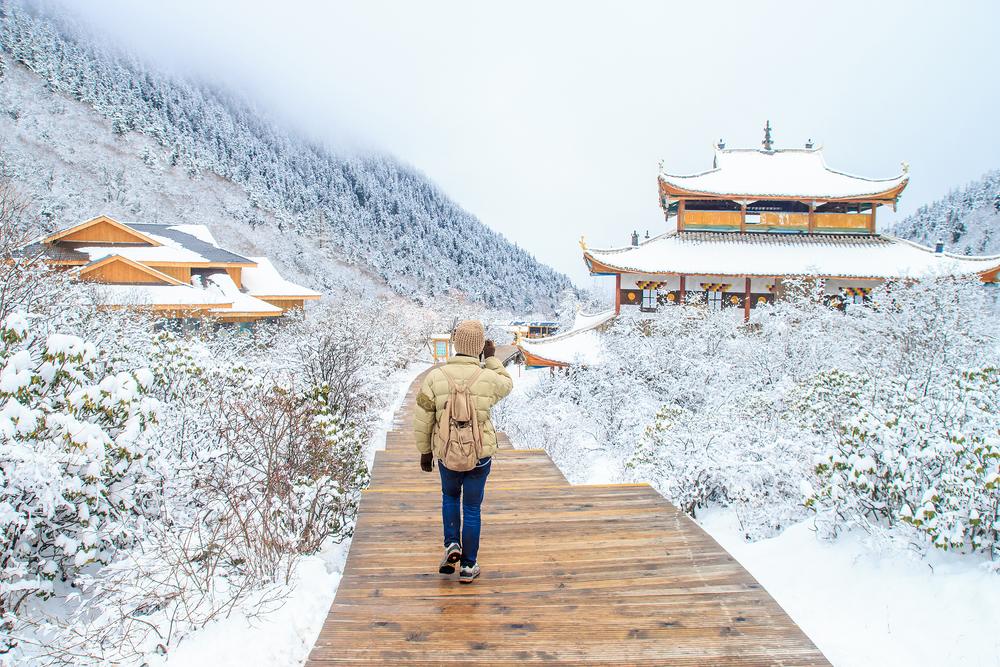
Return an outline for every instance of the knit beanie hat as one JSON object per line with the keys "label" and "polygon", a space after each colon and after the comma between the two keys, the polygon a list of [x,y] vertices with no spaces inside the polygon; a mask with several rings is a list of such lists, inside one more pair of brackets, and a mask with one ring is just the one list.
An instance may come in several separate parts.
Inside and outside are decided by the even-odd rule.
{"label": "knit beanie hat", "polygon": [[483,324],[477,320],[471,320],[462,323],[457,327],[454,338],[454,347],[456,354],[478,357],[483,350],[485,343],[485,334]]}

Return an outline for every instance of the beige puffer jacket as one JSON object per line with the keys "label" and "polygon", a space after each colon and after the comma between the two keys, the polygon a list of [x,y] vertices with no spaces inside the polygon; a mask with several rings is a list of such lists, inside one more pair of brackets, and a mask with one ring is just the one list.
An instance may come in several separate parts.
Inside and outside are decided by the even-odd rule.
{"label": "beige puffer jacket", "polygon": [[[423,454],[433,451],[435,458],[440,458],[436,436],[437,412],[444,409],[451,387],[441,368],[435,368],[428,374],[416,399],[414,415],[414,435],[418,451]],[[493,455],[497,447],[496,433],[490,418],[490,408],[511,392],[514,383],[496,356],[485,360],[485,368],[471,389],[483,435],[483,458]],[[447,359],[446,367],[448,372],[459,386],[467,382],[480,368],[478,359],[465,356],[454,356]]]}

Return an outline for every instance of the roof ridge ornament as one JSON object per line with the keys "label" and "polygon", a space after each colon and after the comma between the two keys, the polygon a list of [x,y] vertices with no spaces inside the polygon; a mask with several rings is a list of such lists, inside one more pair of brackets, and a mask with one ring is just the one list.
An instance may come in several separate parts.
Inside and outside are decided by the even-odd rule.
{"label": "roof ridge ornament", "polygon": [[902,162],[900,163],[903,168],[903,173],[908,173],[908,163],[904,162]]}
{"label": "roof ridge ornament", "polygon": [[765,134],[764,139],[761,143],[764,147],[764,150],[768,152],[773,152],[773,141],[771,137],[771,128],[769,120],[767,120],[766,126],[764,129]]}

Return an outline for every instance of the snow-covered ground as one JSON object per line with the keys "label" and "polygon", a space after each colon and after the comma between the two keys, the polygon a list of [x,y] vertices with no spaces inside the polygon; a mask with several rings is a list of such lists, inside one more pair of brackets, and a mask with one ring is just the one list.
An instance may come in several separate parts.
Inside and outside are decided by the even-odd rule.
{"label": "snow-covered ground", "polygon": [[908,549],[897,553],[878,553],[864,544],[864,535],[846,534],[833,541],[817,539],[811,519],[791,526],[776,537],[748,544],[742,537],[736,513],[721,508],[703,512],[698,522],[766,588],[836,667],[859,667],[893,665],[940,667],[946,665],[1000,665],[1000,577],[981,567],[984,557],[934,551],[924,556]]}
{"label": "snow-covered ground", "polygon": [[[774,538],[751,543],[744,541],[736,513],[722,507],[700,512],[698,522],[758,580],[837,667],[865,667],[871,665],[931,666],[1000,664],[1000,577],[983,568],[984,557],[934,551],[924,557],[911,550],[879,553],[864,543],[864,535],[846,534],[834,541],[818,539],[809,520],[793,525]],[[318,635],[339,584],[349,548],[348,541],[300,561],[292,593],[279,609],[256,617],[235,614],[212,623],[183,641],[164,663],[192,667],[274,667],[303,664]],[[426,364],[416,364],[399,375],[396,399],[383,415],[383,424],[372,441],[369,457],[384,446],[385,435],[412,379],[426,368]],[[614,463],[601,451],[589,451],[585,457],[590,472],[584,483],[614,483]],[[523,390],[540,371],[511,370],[516,391]]]}

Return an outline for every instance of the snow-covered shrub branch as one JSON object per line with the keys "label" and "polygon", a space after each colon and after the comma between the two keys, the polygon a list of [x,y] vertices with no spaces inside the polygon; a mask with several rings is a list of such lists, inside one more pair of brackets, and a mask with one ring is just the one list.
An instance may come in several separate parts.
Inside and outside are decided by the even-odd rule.
{"label": "snow-covered shrub branch", "polygon": [[992,295],[976,280],[929,278],[919,281],[891,284],[873,293],[871,304],[840,311],[825,304],[821,280],[787,282],[784,298],[774,307],[758,309],[747,326],[734,311],[712,311],[699,307],[672,306],[652,315],[626,309],[602,337],[599,363],[573,365],[567,374],[542,374],[498,410],[497,421],[521,446],[547,447],[571,479],[584,482],[595,457],[611,463],[613,479],[649,482],[688,513],[715,502],[735,508],[748,538],[764,537],[818,508],[832,530],[860,523],[879,530],[906,522],[935,545],[991,551],[996,541],[998,443],[996,321]]}
{"label": "snow-covered shrub branch", "polygon": [[[898,377],[876,382],[869,377],[833,372],[820,375],[801,398],[804,409],[814,417],[811,426],[832,421],[823,413],[829,405],[837,405],[839,414],[833,419],[835,440],[818,456],[816,470],[822,485],[808,501],[822,511],[831,530],[865,521],[893,525],[902,520],[928,536],[934,545],[944,549],[967,547],[990,552],[998,546],[997,536],[1000,529],[1000,413],[997,408],[1000,397],[1000,374],[993,366],[978,370],[916,378]],[[821,427],[824,436],[832,433]]]}
{"label": "snow-covered shrub branch", "polygon": [[154,379],[148,368],[114,372],[96,347],[78,337],[52,333],[43,346],[28,347],[30,323],[24,315],[16,312],[0,323],[0,466],[3,488],[0,516],[3,540],[0,549],[0,604],[3,612],[15,612],[28,594],[52,595],[54,578],[70,578],[83,564],[110,562],[117,549],[127,548],[140,538],[154,485],[150,484],[151,443],[145,437],[157,414],[158,402],[144,394]]}

